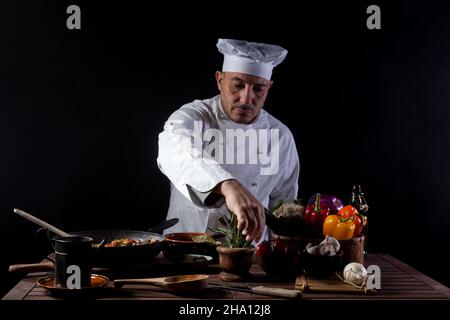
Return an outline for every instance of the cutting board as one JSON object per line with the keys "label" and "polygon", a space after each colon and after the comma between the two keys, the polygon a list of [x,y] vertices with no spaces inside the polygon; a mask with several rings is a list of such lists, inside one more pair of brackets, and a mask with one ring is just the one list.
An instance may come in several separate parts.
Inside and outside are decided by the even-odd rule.
{"label": "cutting board", "polygon": [[314,293],[345,293],[350,294],[354,293],[359,294],[372,294],[376,293],[376,289],[369,289],[366,287],[361,288],[355,287],[349,284],[344,282],[336,276],[330,278],[322,279],[316,279],[308,277],[304,275],[299,275],[296,279],[295,288],[303,292]]}

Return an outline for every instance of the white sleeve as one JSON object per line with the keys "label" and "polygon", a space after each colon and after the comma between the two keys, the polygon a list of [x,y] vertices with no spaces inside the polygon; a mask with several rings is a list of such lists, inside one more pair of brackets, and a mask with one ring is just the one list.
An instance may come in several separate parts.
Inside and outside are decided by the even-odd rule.
{"label": "white sleeve", "polygon": [[290,139],[289,140],[287,153],[288,157],[285,159],[286,169],[283,173],[274,189],[270,195],[269,200],[269,209],[271,209],[278,204],[279,201],[281,200],[285,202],[291,202],[297,198],[298,192],[298,183],[300,168],[300,166],[298,154],[294,139],[293,138],[291,133],[289,132]]}
{"label": "white sleeve", "polygon": [[160,169],[169,179],[173,184],[184,196],[195,204],[200,205],[189,187],[193,188],[200,192],[207,192],[211,190],[219,183],[226,180],[235,178],[221,166],[221,164],[210,158],[203,157],[202,144],[196,143],[202,140],[202,132],[195,131],[194,122],[199,121],[205,126],[207,118],[196,108],[184,107],[174,113],[165,124],[164,129],[159,135],[159,148],[157,162]]}

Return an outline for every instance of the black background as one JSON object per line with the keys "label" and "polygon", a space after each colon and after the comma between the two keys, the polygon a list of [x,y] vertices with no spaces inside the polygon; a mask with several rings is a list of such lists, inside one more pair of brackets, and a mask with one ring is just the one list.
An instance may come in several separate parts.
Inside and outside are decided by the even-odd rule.
{"label": "black background", "polygon": [[[162,5],[126,2],[36,1],[1,2],[0,7],[0,232],[1,240],[0,293],[5,294],[21,277],[6,273],[9,264],[38,262],[43,258],[34,241],[35,226],[12,213],[12,208],[21,208],[65,230],[114,228],[143,230],[164,219],[168,208],[169,184],[156,165],[158,135],[167,117],[184,103],[217,95],[213,72],[221,68],[222,58],[215,48],[218,37],[279,44],[289,50],[286,60],[274,70],[274,83],[265,108],[290,127],[297,143],[301,164],[299,198],[308,199],[314,192],[330,192],[349,202],[352,183],[362,183],[370,206],[369,251],[389,253],[448,286],[450,264],[447,235],[450,221],[450,132],[448,128],[450,94],[450,9],[445,2],[418,1],[360,2],[334,1],[291,4],[258,2],[245,5],[239,2],[213,4],[215,8],[203,5],[167,3]],[[82,30],[68,30],[66,9],[71,3],[81,6]],[[377,3],[381,8],[381,30],[368,30],[366,7]]]}

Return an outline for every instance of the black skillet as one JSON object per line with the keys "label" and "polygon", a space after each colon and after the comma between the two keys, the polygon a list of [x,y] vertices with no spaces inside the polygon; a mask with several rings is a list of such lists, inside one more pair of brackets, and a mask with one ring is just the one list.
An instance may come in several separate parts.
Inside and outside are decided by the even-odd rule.
{"label": "black skillet", "polygon": [[[142,241],[155,238],[155,242],[135,246],[113,247],[94,247],[94,267],[99,268],[115,268],[130,267],[151,264],[154,259],[161,251],[164,243],[165,237],[161,235],[162,231],[175,225],[179,220],[177,217],[163,222],[151,228],[147,231],[123,230],[87,230],[70,232],[71,235],[85,236],[93,238],[93,244],[99,244],[103,241],[107,243],[115,239],[126,239]],[[54,235],[45,229],[38,229],[37,236],[45,230],[47,240],[51,240]]]}

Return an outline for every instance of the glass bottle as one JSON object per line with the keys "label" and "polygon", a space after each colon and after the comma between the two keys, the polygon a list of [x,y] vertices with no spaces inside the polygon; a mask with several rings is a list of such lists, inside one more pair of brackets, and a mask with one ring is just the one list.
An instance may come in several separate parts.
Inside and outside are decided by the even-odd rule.
{"label": "glass bottle", "polygon": [[351,202],[350,204],[357,209],[360,210],[360,203],[361,199],[360,196],[361,191],[361,187],[360,185],[354,184],[352,188]]}
{"label": "glass bottle", "polygon": [[[357,209],[359,213],[363,215],[364,217],[368,218],[368,211],[369,207],[367,203],[365,195],[362,191],[361,185],[357,184],[354,184],[352,188],[351,205]],[[364,237],[364,255],[367,255],[367,238],[368,230],[368,226],[367,222],[361,233]]]}

